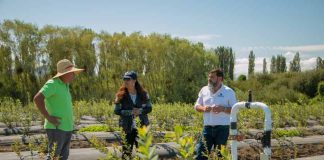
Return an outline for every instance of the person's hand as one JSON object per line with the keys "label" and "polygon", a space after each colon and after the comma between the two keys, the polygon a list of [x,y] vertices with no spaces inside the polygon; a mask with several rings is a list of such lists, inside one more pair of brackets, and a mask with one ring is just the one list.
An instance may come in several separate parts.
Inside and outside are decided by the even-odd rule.
{"label": "person's hand", "polygon": [[138,108],[133,108],[132,113],[132,115],[136,116],[140,115],[140,109]]}
{"label": "person's hand", "polygon": [[212,107],[210,106],[205,106],[205,108],[204,112],[210,112],[212,109]]}
{"label": "person's hand", "polygon": [[56,126],[59,126],[60,124],[59,119],[61,119],[61,118],[53,116],[48,116],[46,119],[51,123]]}
{"label": "person's hand", "polygon": [[225,107],[217,105],[215,105],[214,107],[213,105],[212,112],[217,114],[221,112],[224,112],[225,111]]}

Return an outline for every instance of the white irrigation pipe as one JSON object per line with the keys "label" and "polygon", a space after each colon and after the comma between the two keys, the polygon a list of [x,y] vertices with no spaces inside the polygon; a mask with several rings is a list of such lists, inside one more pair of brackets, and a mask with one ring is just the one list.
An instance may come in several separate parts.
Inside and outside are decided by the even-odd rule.
{"label": "white irrigation pipe", "polygon": [[[264,113],[265,113],[264,130],[263,136],[261,140],[263,148],[263,154],[260,155],[260,159],[270,159],[271,157],[271,125],[272,127],[271,113],[269,107],[263,103],[259,102],[239,102],[233,105],[230,116],[231,127],[230,128],[230,135],[231,137],[236,137],[238,134],[237,127],[237,113],[240,108],[249,108],[247,109],[254,108],[259,108],[263,109]],[[230,146],[231,144],[231,150],[232,160],[237,160],[238,156],[237,155],[237,142],[236,138],[233,138],[231,141]]]}

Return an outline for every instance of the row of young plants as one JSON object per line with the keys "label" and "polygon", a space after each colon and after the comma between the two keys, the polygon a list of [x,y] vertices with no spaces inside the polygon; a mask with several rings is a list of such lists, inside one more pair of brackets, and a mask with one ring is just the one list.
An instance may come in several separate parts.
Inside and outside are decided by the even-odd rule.
{"label": "row of young plants", "polygon": [[[172,153],[171,153],[174,157],[171,159],[194,159],[194,149],[197,139],[193,137],[191,133],[183,132],[182,127],[176,126],[173,133],[169,135],[169,142],[174,142],[175,145],[172,145]],[[153,140],[152,132],[149,127],[138,128],[139,138],[138,136],[139,147],[135,151],[132,157],[125,158],[127,159],[140,159],[149,160],[161,158],[158,154],[156,149],[157,145]],[[41,137],[41,139],[33,139],[27,142],[29,144],[22,144],[18,141],[13,144],[12,148],[17,155],[21,160],[37,158],[44,159],[47,154],[46,151],[47,142],[45,137]],[[96,158],[104,160],[117,159],[121,159],[121,151],[122,153],[121,144],[126,141],[123,134],[121,141],[115,142],[109,145],[111,147],[107,148],[107,143],[101,139],[94,137],[89,139],[91,146],[97,149],[106,156],[101,156]],[[278,141],[279,146],[274,148],[272,159],[294,159],[303,154],[304,153],[300,153],[300,146],[291,141],[280,138]],[[254,151],[243,149],[239,151],[239,158],[246,159],[258,159],[258,153],[262,153],[262,148],[257,145],[247,143],[252,147]],[[230,159],[231,156],[228,148],[222,146],[220,151],[224,157],[221,159],[226,160]],[[204,153],[208,158],[213,160],[218,159],[217,154],[217,150],[213,150],[209,153]],[[49,154],[52,159],[57,159],[59,158],[54,156],[54,151]],[[27,150],[29,151],[29,154],[23,153],[21,152]],[[310,148],[306,145],[304,149],[309,150]],[[250,157],[252,153],[253,157]]]}
{"label": "row of young plants", "polygon": [[[192,104],[177,103],[169,104],[153,104],[153,109],[149,116],[152,131],[171,131],[175,125],[181,125],[184,131],[194,132],[201,131],[203,125],[202,114],[195,111]],[[273,129],[288,127],[296,127],[298,128],[307,127],[307,121],[310,120],[316,121],[320,125],[324,125],[324,104],[319,100],[318,103],[310,104],[285,103],[284,105],[270,105],[271,115],[273,123]],[[14,100],[10,98],[2,98],[0,101],[0,122],[4,123],[9,128],[13,128],[19,126],[25,128],[24,134],[28,134],[32,121],[44,121],[43,117],[34,105],[30,103],[24,107],[18,100]],[[99,123],[106,124],[107,131],[114,131],[119,130],[118,121],[118,116],[114,114],[114,106],[103,99],[98,101],[78,101],[74,102],[74,115],[75,125],[79,125],[82,116],[90,116],[96,118]],[[239,111],[238,116],[239,129],[243,132],[250,128],[259,129],[263,129],[264,112],[260,109],[243,109]]]}
{"label": "row of young plants", "polygon": [[[168,142],[174,142],[172,146],[173,150],[171,154],[174,156],[172,159],[188,160],[194,159],[194,154],[195,144],[197,143],[197,139],[192,133],[183,131],[182,127],[178,126],[175,126],[172,133],[171,131],[167,138],[169,138]],[[154,142],[151,128],[149,127],[138,128],[138,148],[134,149],[132,157],[126,157],[126,159],[145,160],[155,160],[163,157],[159,157],[157,146],[157,142]],[[43,158],[47,155],[46,150],[47,142],[45,137],[41,137],[40,139],[32,139],[26,144],[22,144],[18,141],[13,144],[12,147],[13,150],[21,160],[25,159],[36,158]],[[107,143],[101,139],[94,136],[89,139],[91,147],[95,148],[105,155],[97,158],[104,160],[117,159],[122,159],[121,156],[122,149],[121,145],[125,143],[125,136],[121,131],[121,140],[114,142],[107,147]],[[299,150],[297,145],[281,138],[278,139],[279,149],[275,147],[273,153],[274,159],[286,159],[297,158]],[[253,149],[255,151],[244,150],[240,151],[239,158],[250,159],[249,154],[257,154],[262,152],[262,148],[257,144],[249,144]],[[228,147],[222,146],[220,151],[223,156],[222,160],[229,160],[231,157]],[[210,152],[203,153],[210,159],[215,160],[219,159],[217,155],[218,150],[215,149]],[[48,155],[50,155],[51,159],[57,159],[59,158],[54,156],[54,152],[52,152]],[[21,152],[26,150],[30,152],[27,154]],[[258,157],[258,155],[254,155],[253,157]]]}
{"label": "row of young plants", "polygon": [[[176,143],[176,145],[175,149],[177,150],[177,154],[175,158],[175,159],[186,160],[193,160],[194,158],[194,153],[195,145],[196,141],[190,133],[184,133],[182,127],[178,126],[176,126],[175,125],[173,134],[169,137],[171,141]],[[159,158],[156,152],[156,146],[153,142],[152,144],[153,138],[153,136],[150,127],[146,127],[144,126],[143,128],[139,128],[138,131],[138,140],[139,146],[137,150],[136,157],[130,157],[130,159],[155,160]],[[220,151],[223,156],[224,157],[220,158],[217,155],[218,150],[213,150],[210,152],[203,153],[207,156],[208,159],[216,160],[220,159],[224,160],[228,160],[232,157],[231,156],[229,152],[226,148],[225,146],[222,146]],[[92,142],[92,146],[97,144]],[[106,147],[104,145],[100,145],[98,146],[104,147]],[[108,155],[112,155],[114,154],[108,153]],[[116,157],[116,159],[121,159],[118,157]],[[111,160],[111,157],[107,158]]]}
{"label": "row of young plants", "polygon": [[[173,104],[154,104],[153,111],[148,115],[151,123],[150,131],[175,131],[165,135],[162,142],[177,142],[178,146],[178,159],[193,159],[193,148],[202,128],[202,115],[194,110],[192,104],[175,103]],[[324,106],[321,100],[318,103],[308,104],[287,103],[283,105],[270,105],[273,123],[273,138],[289,136],[299,136],[303,134],[302,128],[307,126],[307,120],[311,119],[317,121],[320,125],[324,125]],[[119,131],[118,123],[118,117],[113,113],[114,106],[103,99],[99,101],[78,101],[74,102],[74,111],[75,125],[80,124],[80,120],[82,116],[92,116],[105,125],[99,126],[92,126],[83,128],[78,132],[93,131]],[[4,123],[10,128],[21,125],[26,129],[24,134],[29,135],[28,131],[32,121],[43,121],[43,118],[32,103],[24,106],[18,101],[10,98],[2,98],[0,101],[0,121]],[[253,110],[241,109],[238,115],[239,130],[244,133],[250,128],[263,129],[263,110]],[[139,134],[142,147],[139,148],[136,157],[139,159],[150,159],[157,158],[153,147],[149,147],[160,141],[153,141],[148,129],[144,128]],[[34,140],[30,142],[27,146],[16,142],[13,146],[13,150],[22,157],[21,150],[30,150],[32,155],[45,149],[32,147],[39,142],[39,146],[44,146],[45,141]],[[104,144],[101,144],[93,138],[91,142],[93,146],[103,151]],[[120,159],[114,152],[103,152],[107,155],[106,159]],[[298,127],[288,131],[277,129],[288,126]],[[120,149],[116,143],[115,150]],[[181,129],[173,127],[175,126],[182,126]],[[226,148],[222,152],[227,153]],[[213,158],[213,153],[209,155]]]}
{"label": "row of young plants", "polygon": [[[132,157],[126,157],[122,159],[146,160],[155,160],[160,159],[156,149],[156,143],[153,142],[153,135],[150,126],[146,127],[138,128],[138,147]],[[176,151],[176,157],[173,159],[188,160],[194,160],[194,151],[196,140],[192,137],[190,133],[184,133],[181,126],[175,126],[171,136],[169,134],[169,140],[176,143],[175,147]],[[48,143],[46,137],[41,137],[38,139],[31,139],[27,144],[23,144],[18,141],[11,145],[12,150],[16,153],[20,160],[37,158],[44,159],[47,155],[46,147]],[[121,145],[126,143],[125,134],[122,133],[121,137],[121,141],[115,142],[110,145],[111,150],[107,148],[107,144],[103,141],[94,136],[89,139],[91,146],[95,148],[105,155],[105,156],[98,159],[105,160],[117,160],[121,159],[122,148]],[[222,146],[220,151],[223,156],[222,160],[229,160],[231,156],[228,150],[225,146]],[[219,159],[217,155],[218,149],[207,152],[204,154],[210,159],[216,160]],[[59,158],[54,155],[55,149],[49,153],[50,159],[58,160]],[[28,155],[21,153],[26,150],[30,152]]]}

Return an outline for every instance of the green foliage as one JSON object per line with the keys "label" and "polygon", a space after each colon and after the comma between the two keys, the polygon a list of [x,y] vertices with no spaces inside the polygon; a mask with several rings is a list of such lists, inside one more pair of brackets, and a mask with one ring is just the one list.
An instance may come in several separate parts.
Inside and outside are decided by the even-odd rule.
{"label": "green foliage", "polygon": [[263,68],[262,72],[263,74],[267,74],[268,73],[267,66],[267,62],[265,57],[263,60]]}
{"label": "green foliage", "polygon": [[316,70],[323,69],[324,69],[324,61],[321,57],[317,57],[316,62]]}
{"label": "green foliage", "polygon": [[322,81],[319,83],[318,84],[317,92],[320,97],[324,97],[324,81]]}
{"label": "green foliage", "polygon": [[178,157],[181,159],[187,160],[188,159],[193,159],[193,158],[195,147],[193,138],[188,135],[183,135],[183,132],[181,127],[179,126],[175,126],[174,129],[176,137],[176,143],[180,146],[177,148],[178,152]]}
{"label": "green foliage", "polygon": [[301,136],[302,134],[300,130],[296,129],[282,130],[284,129],[277,129],[273,131],[273,136],[276,137],[288,137]]}
{"label": "green foliage", "polygon": [[[56,72],[56,63],[61,59],[66,58],[74,61],[77,67],[86,68],[85,73],[79,74],[71,85],[71,93],[75,100],[107,99],[110,103],[115,99],[115,94],[122,82],[121,77],[124,72],[128,70],[134,70],[138,72],[140,82],[148,91],[153,101],[166,102],[190,102],[194,101],[201,86],[207,83],[207,72],[218,65],[217,58],[213,51],[206,50],[201,43],[192,43],[185,39],[173,38],[169,35],[163,35],[155,33],[145,36],[138,32],[127,35],[124,33],[119,33],[109,34],[104,32],[100,33],[96,33],[92,30],[78,27],[73,28],[57,27],[47,25],[40,29],[36,26],[16,20],[13,21],[7,20],[0,24],[0,58],[0,96],[12,97],[15,99],[20,99],[23,104],[27,104],[46,81],[52,77]],[[232,57],[231,64],[231,71],[234,67],[234,60]],[[16,55],[13,59],[10,55]]]}
{"label": "green foliage", "polygon": [[276,61],[276,57],[274,56],[272,56],[271,60],[270,69],[270,73],[277,73]]}
{"label": "green foliage", "polygon": [[275,79],[273,75],[269,74],[256,74],[255,76],[256,80],[262,84],[264,86],[270,85],[273,81],[274,82]]}
{"label": "green foliage", "polygon": [[246,81],[247,80],[246,75],[241,75],[238,77],[238,81]]}
{"label": "green foliage", "polygon": [[14,140],[14,142],[11,146],[11,147],[14,153],[15,152],[16,153],[20,160],[23,160],[24,158],[24,157],[21,152],[22,148],[22,145],[19,140]]}
{"label": "green foliage", "polygon": [[32,105],[26,105],[28,106],[24,106],[26,107],[22,109],[21,117],[20,118],[20,123],[22,124],[23,130],[22,128],[23,134],[23,135],[28,136],[30,133],[30,127],[32,126],[31,122],[36,119],[33,118],[37,115],[34,113],[37,113],[34,106]]}
{"label": "green foliage", "polygon": [[287,102],[285,101],[293,102],[308,101],[310,96],[312,99],[317,93],[318,86],[317,84],[324,79],[324,70],[311,70],[313,71],[298,72],[300,73],[294,72],[283,73],[271,74],[257,74],[252,78],[246,81],[242,81],[238,80],[230,83],[235,90],[237,96],[239,100],[247,100],[247,91],[252,89],[253,93],[253,97],[254,101],[259,101],[268,103],[273,104],[279,104]]}
{"label": "green foliage", "polygon": [[[193,109],[193,104],[173,103],[175,104],[153,104],[153,111],[148,115],[151,123],[151,131],[171,130],[176,132],[168,132],[165,136],[165,140],[177,142],[179,145],[179,159],[192,159],[192,151],[193,145],[201,131],[203,125],[202,122],[202,114]],[[304,136],[304,131],[300,128],[304,128],[308,126],[307,121],[311,118],[317,121],[322,125],[324,124],[324,106],[322,102],[318,102],[314,104],[309,104],[301,101],[297,103],[286,102],[282,104],[273,104],[269,105],[271,112],[271,116],[273,123],[273,132],[272,137],[275,138],[297,136]],[[252,128],[259,129],[263,129],[264,114],[261,109],[242,109],[238,114],[238,130],[243,133],[246,133],[248,129]],[[144,155],[144,157],[155,157],[154,150],[155,149],[150,147],[154,144],[152,135],[147,128],[139,133],[141,136],[142,149],[140,153]],[[92,114],[92,110],[98,105],[104,106],[104,112],[112,112],[111,105],[100,101],[96,102],[96,101],[89,102],[85,101],[77,101],[73,104],[78,104],[82,110],[80,113],[79,117]],[[99,140],[90,139],[92,145],[107,155],[104,159],[120,159],[116,153],[120,152],[120,150],[115,143],[113,146],[114,151],[107,150],[106,145]],[[42,148],[46,148],[46,143],[36,144],[37,140],[31,140],[28,144],[28,146],[15,144],[17,145],[13,147],[18,156],[21,150],[28,150],[34,153],[37,151],[43,153],[45,149],[34,148],[42,144]],[[95,126],[90,126],[80,130],[80,131],[107,131],[109,128],[109,124],[105,125]],[[108,116],[111,121],[116,123],[119,120],[117,115],[112,114]],[[10,99],[3,99],[1,104],[7,104],[14,103],[14,100]],[[225,155],[225,159],[231,156],[225,147],[221,152]],[[208,153],[208,156],[213,159],[217,158],[217,152]],[[277,129],[286,127],[296,127],[295,129],[285,130]],[[12,115],[17,110],[11,110],[10,112],[5,112]],[[170,126],[166,125],[163,121],[166,121],[171,124]],[[182,126],[170,129],[171,126]],[[20,108],[28,108],[26,105]],[[28,110],[31,112],[36,112],[33,110]],[[105,116],[103,121],[106,122]],[[2,105],[0,109],[4,108]],[[142,158],[138,156],[135,158]]]}
{"label": "green foliage", "polygon": [[323,105],[324,101],[324,81],[320,82],[318,85],[317,92],[317,96],[315,96],[312,100],[311,98],[310,104],[315,104],[322,103]]}
{"label": "green foliage", "polygon": [[100,140],[94,136],[89,140],[89,141],[92,147],[93,147],[100,151],[100,152],[105,154],[105,157],[104,158],[100,158],[100,159],[109,160],[117,160],[121,159],[118,155],[117,153],[119,152],[120,153],[122,152],[120,147],[119,149],[118,146],[115,144],[112,145],[113,151],[109,151],[106,147],[106,144],[104,143]]}
{"label": "green foliage", "polygon": [[292,72],[301,72],[300,60],[299,53],[300,52],[297,52],[294,57],[292,61],[290,62],[289,71]]}
{"label": "green foliage", "polygon": [[144,127],[138,128],[138,142],[137,157],[138,155],[140,159],[147,160],[156,160],[158,159],[158,155],[156,153],[156,147],[154,144],[152,147],[152,141],[153,137],[151,133],[148,131],[150,131],[150,127],[142,126]]}
{"label": "green foliage", "polygon": [[101,100],[93,101],[95,100],[87,101],[82,100],[80,101],[75,101],[73,105],[74,116],[74,120],[75,124],[80,124],[80,120],[82,116],[91,116],[95,118],[100,122],[104,122],[105,123],[107,127],[107,131],[118,131],[120,130],[118,124],[118,118],[114,113],[113,108],[114,110],[114,106],[110,104],[108,104],[106,100]]}
{"label": "green foliage", "polygon": [[84,127],[78,130],[80,131],[77,131],[81,133],[82,132],[105,132],[109,131],[108,126],[104,125],[91,125]]}
{"label": "green foliage", "polygon": [[253,77],[254,73],[255,61],[255,55],[252,50],[251,52],[250,50],[249,59],[248,72],[248,76],[250,79],[252,75]]}
{"label": "green foliage", "polygon": [[[192,126],[199,126],[199,128],[203,125],[201,120],[202,118],[202,114],[198,114],[193,108],[193,104],[173,103],[169,103],[167,104],[154,104],[152,113],[149,114],[150,122],[151,120],[152,124],[156,124],[156,126],[152,126],[152,130],[172,131],[174,127],[174,126],[178,125],[183,126],[185,130],[190,130],[195,128]],[[189,126],[187,127],[184,126]]]}
{"label": "green foliage", "polygon": [[234,78],[234,72],[235,58],[235,54],[232,49],[233,48],[221,46],[215,49],[215,54],[217,55],[219,64],[219,67],[222,68],[225,76],[225,79],[228,79],[233,80]]}
{"label": "green foliage", "polygon": [[57,148],[57,144],[58,143],[54,142],[52,148],[52,149],[49,154],[49,159],[54,160],[59,160],[59,155],[56,155],[55,153]]}
{"label": "green foliage", "polygon": [[[30,156],[32,157],[32,160],[36,155],[38,158],[39,159],[45,159],[46,154],[47,150],[48,141],[46,140],[48,139],[43,136],[37,138],[29,136],[28,137],[28,143],[26,144],[21,143],[20,140],[14,140],[14,142],[11,146],[11,149],[16,153],[20,160],[28,159],[30,158],[26,158]],[[22,153],[22,151],[26,151],[26,150],[30,152],[30,155],[26,156],[25,157]],[[50,153],[51,159],[59,159],[54,157],[55,150]],[[56,145],[55,143],[54,145]]]}
{"label": "green foliage", "polygon": [[287,69],[286,64],[286,57],[285,57],[282,55],[277,55],[276,62],[276,68],[278,69],[276,69],[278,73],[281,73],[286,72]]}
{"label": "green foliage", "polygon": [[0,122],[1,122],[5,123],[8,128],[11,128],[16,127],[18,122],[21,122],[22,106],[21,102],[19,100],[15,100],[11,98],[7,97],[5,97],[0,99]]}
{"label": "green foliage", "polygon": [[[233,77],[235,54],[231,47],[219,47],[214,50],[206,50],[201,43],[192,43],[185,39],[173,38],[169,35],[164,35],[153,33],[145,36],[138,32],[129,34],[119,33],[110,34],[105,32],[97,33],[89,29],[77,27],[73,28],[57,27],[48,25],[40,28],[34,25],[16,20],[4,20],[0,25],[0,58],[0,97],[11,97],[15,99],[19,99],[22,104],[27,104],[46,81],[56,73],[56,64],[59,59],[67,58],[74,61],[77,66],[86,69],[85,73],[79,74],[71,85],[71,93],[75,100],[83,100],[90,101],[100,99],[104,99],[110,103],[114,100],[116,91],[122,83],[121,76],[126,70],[134,70],[138,72],[140,82],[148,91],[153,102],[167,103],[180,102],[190,103],[194,102],[199,89],[206,84],[208,71],[219,66],[223,68],[226,76],[226,80],[230,81]],[[237,84],[233,83],[235,88],[244,92],[249,87],[255,91],[254,87],[261,91],[267,91],[266,95],[260,92],[256,97],[262,101],[268,101],[272,103],[278,103],[286,100],[296,102],[300,99],[304,100],[305,96],[295,93],[288,95],[275,93],[278,89],[292,91],[297,91],[311,98],[316,96],[318,82],[323,81],[324,73],[321,65],[323,61],[319,56],[317,71],[310,71],[294,74],[288,78],[285,74],[271,74],[257,77],[259,83],[252,84],[254,78],[250,78],[252,82]],[[286,59],[283,55],[272,56],[270,69],[272,73],[279,73],[286,72]],[[104,119],[104,108],[98,107],[92,114],[99,119]],[[299,56],[296,52],[293,65],[294,70],[299,71],[298,62]],[[250,60],[255,59],[255,55],[251,51]],[[249,83],[253,86],[243,86]],[[282,82],[276,82],[282,78]],[[242,83],[240,78],[238,83]]]}
{"label": "green foliage", "polygon": [[231,160],[231,154],[229,150],[230,149],[225,148],[227,147],[222,145],[220,150],[220,154],[221,153],[223,157],[219,159],[226,160]]}
{"label": "green foliage", "polygon": [[309,71],[304,72],[300,74],[297,74],[293,77],[292,78],[290,82],[291,88],[305,94],[310,97],[315,97],[317,93],[318,85],[319,82],[324,81],[324,71],[322,68],[321,70]]}
{"label": "green foliage", "polygon": [[[203,127],[202,114],[194,110],[193,104],[177,103],[168,103],[164,104],[160,103],[153,103],[153,108],[152,113],[148,114],[152,131],[173,131],[175,126],[182,126],[182,130],[196,136]],[[283,100],[282,103],[268,104],[271,110],[273,123],[274,128],[291,126],[292,127],[306,127],[308,118],[311,116],[321,124],[324,124],[324,108],[323,101],[315,101],[312,103],[306,103],[309,101],[304,101],[300,99],[298,102],[293,103]],[[75,108],[79,106],[78,114],[74,114],[75,118],[85,116],[92,116],[93,110],[99,106],[102,108],[105,115],[102,119],[102,125],[93,125],[80,129],[80,132],[103,131],[120,131],[118,124],[118,116],[113,113],[113,105],[108,104],[103,101],[94,101],[90,102],[84,101],[74,101]],[[15,101],[11,99],[6,98],[1,101],[0,105],[1,115],[0,113],[1,122],[6,122],[7,126],[15,127],[18,123],[23,125],[26,129],[26,136],[30,125],[30,121],[40,120],[41,117],[33,104],[29,104],[23,107],[21,106],[14,109],[9,109],[16,105]],[[246,110],[239,111],[238,115],[239,123],[242,123],[240,130],[246,130],[249,128],[263,129],[263,114],[262,110]],[[240,101],[247,101],[247,93],[237,89],[236,94]],[[286,87],[277,92],[280,96],[287,95],[289,91]],[[175,136],[172,132],[165,136],[165,139],[171,139]],[[14,115],[18,113],[26,114],[24,115],[16,116]],[[75,125],[79,124],[79,122],[75,120]],[[17,119],[11,118],[15,116]],[[272,94],[270,91],[268,94]],[[11,116],[5,116],[7,115],[13,115]],[[250,80],[244,82],[249,82]],[[281,95],[280,93],[285,93]]]}
{"label": "green foliage", "polygon": [[286,57],[285,57],[282,55],[277,55],[277,58],[276,56],[272,56],[270,67],[270,72],[273,73],[282,73],[286,72],[287,69],[286,64]]}
{"label": "green foliage", "polygon": [[[321,103],[310,105],[306,104],[288,103],[284,103],[286,104],[269,105],[271,112],[271,116],[273,123],[273,129],[279,128],[290,127],[307,127],[307,121],[311,115],[316,118],[315,119],[321,123],[323,123],[324,113],[324,107]],[[242,109],[238,114],[238,122],[242,124],[239,125],[239,130],[243,131],[247,131],[248,127],[249,128],[263,129],[264,115],[263,111],[260,109]]]}

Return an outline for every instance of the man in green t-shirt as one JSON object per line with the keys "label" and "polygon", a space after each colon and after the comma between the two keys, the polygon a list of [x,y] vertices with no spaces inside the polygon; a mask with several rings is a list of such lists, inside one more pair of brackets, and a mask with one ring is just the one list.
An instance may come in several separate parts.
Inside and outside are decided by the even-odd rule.
{"label": "man in green t-shirt", "polygon": [[72,101],[69,89],[69,84],[73,79],[75,74],[84,71],[81,69],[75,68],[73,64],[67,59],[62,59],[57,64],[57,73],[52,79],[48,80],[45,84],[40,90],[34,97],[34,102],[37,107],[45,118],[44,127],[46,131],[48,139],[48,153],[50,153],[55,142],[57,146],[55,149],[55,156],[62,160],[66,160],[69,155],[69,149],[73,128],[73,118]]}

